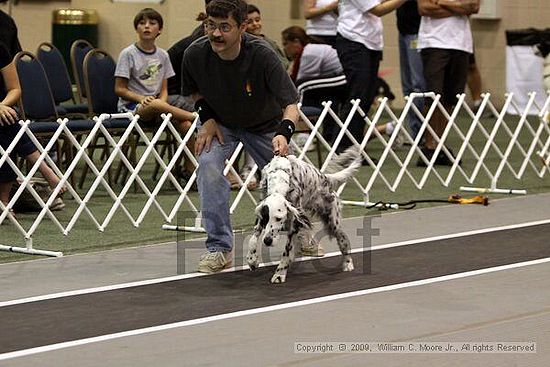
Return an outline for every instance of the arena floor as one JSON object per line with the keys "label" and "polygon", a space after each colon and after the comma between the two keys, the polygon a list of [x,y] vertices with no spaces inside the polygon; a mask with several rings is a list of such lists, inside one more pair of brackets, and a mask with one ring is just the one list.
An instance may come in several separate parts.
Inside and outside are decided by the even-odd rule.
{"label": "arena floor", "polygon": [[[284,285],[268,284],[274,268],[271,264],[253,272],[242,268],[243,246],[236,246],[235,263],[237,267],[221,274],[205,276],[192,272],[202,248],[200,241],[186,241],[136,248],[0,265],[0,366],[237,366],[364,366],[547,366],[550,356],[550,193],[494,200],[486,207],[475,205],[455,205],[401,212],[384,212],[378,217],[345,219],[345,226],[354,246],[355,272],[342,274],[339,269],[341,259],[334,244],[324,242],[328,255],[321,259],[300,259],[292,267]],[[304,345],[323,347],[345,345],[346,353],[297,353]],[[499,343],[507,348],[514,345],[535,346],[535,352],[524,353],[495,349]],[[277,261],[280,251],[263,252],[265,262]],[[471,349],[436,351],[449,345]],[[403,345],[413,348],[404,351],[397,348]]]}

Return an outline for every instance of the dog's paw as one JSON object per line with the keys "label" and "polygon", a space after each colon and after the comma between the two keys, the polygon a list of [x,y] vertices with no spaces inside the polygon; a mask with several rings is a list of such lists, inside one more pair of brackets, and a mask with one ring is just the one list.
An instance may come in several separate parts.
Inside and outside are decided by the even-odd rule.
{"label": "dog's paw", "polygon": [[345,260],[342,265],[342,268],[343,272],[349,272],[354,270],[354,267],[352,259],[348,259],[350,260]]}
{"label": "dog's paw", "polygon": [[247,262],[251,271],[253,271],[257,270],[259,266],[259,262],[257,256],[247,256]]}
{"label": "dog's paw", "polygon": [[274,274],[271,279],[271,283],[273,284],[277,284],[284,283],[286,280],[286,274]]}

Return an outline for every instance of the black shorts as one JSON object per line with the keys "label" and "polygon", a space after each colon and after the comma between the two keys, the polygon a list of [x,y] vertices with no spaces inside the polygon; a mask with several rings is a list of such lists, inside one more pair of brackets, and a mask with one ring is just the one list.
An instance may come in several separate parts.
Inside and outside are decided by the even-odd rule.
{"label": "black shorts", "polygon": [[456,104],[457,98],[457,94],[462,94],[465,89],[469,65],[469,53],[460,50],[428,48],[429,49],[422,49],[421,53],[427,90],[441,95],[441,100],[444,105],[449,106]]}

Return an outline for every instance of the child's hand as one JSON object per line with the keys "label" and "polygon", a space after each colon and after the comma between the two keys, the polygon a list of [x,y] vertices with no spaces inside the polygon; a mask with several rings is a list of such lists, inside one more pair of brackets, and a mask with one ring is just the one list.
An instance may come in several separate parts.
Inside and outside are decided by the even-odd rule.
{"label": "child's hand", "polygon": [[157,98],[154,96],[147,96],[139,103],[143,106],[146,106],[152,102],[152,101]]}

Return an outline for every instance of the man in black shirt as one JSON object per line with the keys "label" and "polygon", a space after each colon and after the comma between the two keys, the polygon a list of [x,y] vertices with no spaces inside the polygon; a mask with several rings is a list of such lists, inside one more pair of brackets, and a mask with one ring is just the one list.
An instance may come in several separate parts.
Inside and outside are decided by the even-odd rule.
{"label": "man in black shirt", "polygon": [[288,152],[288,144],[299,116],[297,104],[299,98],[296,88],[272,49],[266,41],[246,33],[247,4],[242,0],[213,0],[206,8],[207,18],[205,22],[206,37],[200,38],[185,51],[183,63],[183,95],[191,95],[202,122],[197,138],[195,152],[199,160],[198,183],[203,221],[207,234],[206,246],[208,250],[200,259],[198,270],[207,273],[217,272],[231,265],[233,240],[229,210],[230,184],[223,174],[224,163],[241,141],[261,169],[275,155],[285,156]]}

